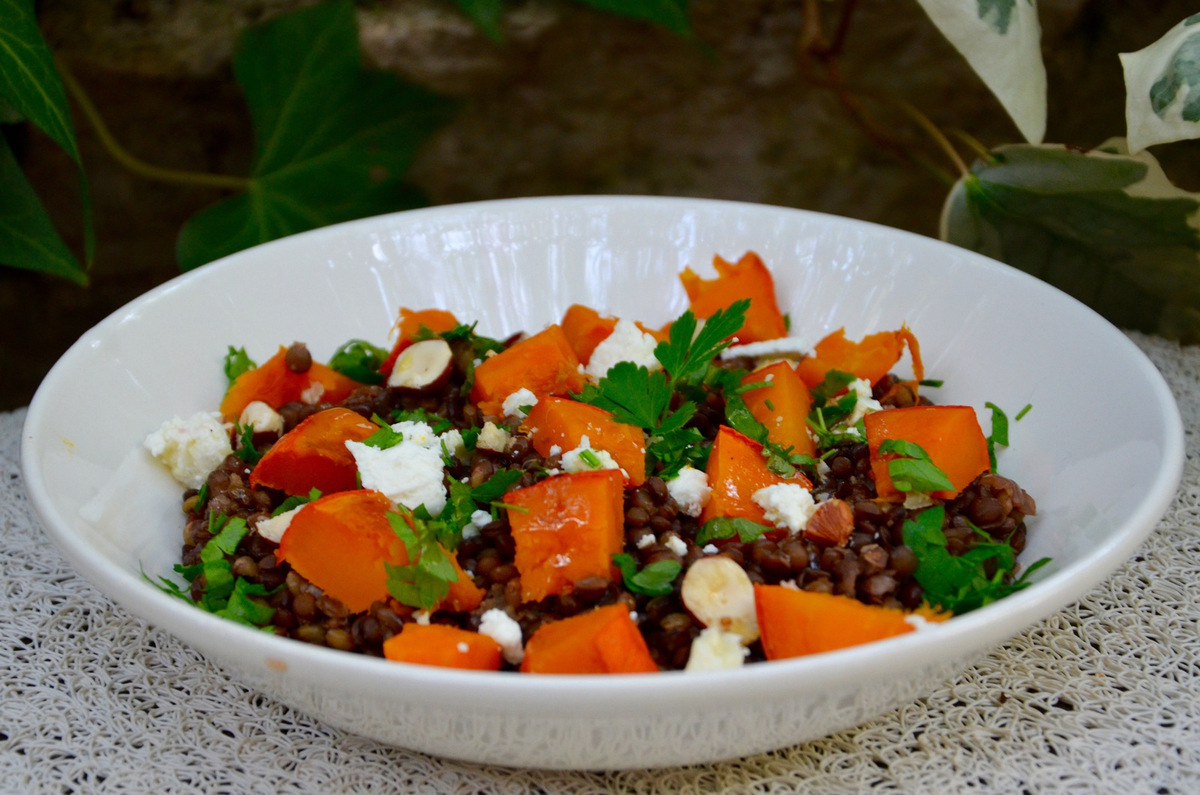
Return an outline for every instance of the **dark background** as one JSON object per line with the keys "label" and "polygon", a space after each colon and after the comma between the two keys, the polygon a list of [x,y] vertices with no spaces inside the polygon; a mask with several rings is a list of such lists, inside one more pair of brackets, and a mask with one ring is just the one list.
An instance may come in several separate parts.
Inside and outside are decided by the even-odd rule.
{"label": "dark background", "polygon": [[[546,194],[640,194],[702,196],[793,206],[859,218],[933,236],[947,187],[920,164],[921,157],[945,164],[920,131],[893,107],[870,100],[870,93],[906,99],[944,128],[961,128],[988,146],[1018,142],[1017,131],[982,84],[910,0],[860,0],[837,65],[842,77],[860,91],[863,124],[853,118],[835,94],[812,78],[825,72],[801,49],[806,4],[800,0],[692,0],[694,42],[649,25],[556,0],[510,0],[505,7],[505,44],[490,42],[447,0],[359,3],[360,37],[367,62],[462,101],[458,112],[422,152],[409,177],[435,204]],[[38,10],[47,40],[84,86],[122,146],[143,160],[172,169],[247,174],[253,151],[252,129],[228,62],[237,30],[308,3],[285,0],[213,3],[208,0],[44,0]],[[175,237],[186,218],[225,195],[216,190],[149,181],[125,170],[102,148],[82,117],[74,116],[92,192],[98,248],[88,289],[34,274],[0,267],[0,410],[24,406],[55,359],[88,328],[131,299],[179,273],[174,260]],[[1040,0],[1044,49],[1050,83],[1048,141],[1090,148],[1124,131],[1124,88],[1118,53],[1144,48],[1196,9],[1194,1]],[[82,251],[77,177],[70,162],[38,132],[17,126],[5,129],[28,175],[68,243]],[[1191,142],[1153,148],[1177,186],[1200,191],[1200,147]],[[831,22],[848,0],[813,3]]]}

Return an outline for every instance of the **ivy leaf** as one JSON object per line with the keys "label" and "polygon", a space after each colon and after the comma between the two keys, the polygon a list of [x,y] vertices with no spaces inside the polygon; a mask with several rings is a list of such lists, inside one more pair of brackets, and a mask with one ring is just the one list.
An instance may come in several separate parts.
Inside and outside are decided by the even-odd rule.
{"label": "ivy leaf", "polygon": [[955,185],[943,210],[941,235],[944,240],[1008,263],[1058,287],[1092,307],[1115,324],[1190,342],[1200,342],[1200,233],[1194,225],[1200,206],[1200,195],[1173,187],[1156,161],[1146,152],[1130,157],[1118,138],[1086,154],[1059,146],[1013,145],[992,150],[992,160],[976,163],[970,173]]}
{"label": "ivy leaf", "polygon": [[691,29],[688,13],[688,0],[575,0],[580,4],[604,11],[656,24],[672,32],[683,35],[690,35]]}
{"label": "ivy leaf", "polygon": [[185,224],[177,242],[177,255],[182,269],[190,269],[217,258],[266,241],[329,224],[425,204],[418,191],[401,182],[421,143],[444,121],[451,104],[444,99],[400,81],[390,74],[362,69],[354,7],[348,0],[310,6],[243,32],[234,55],[234,75],[245,92],[255,128],[256,153],[247,191],[202,211]]}
{"label": "ivy leaf", "polygon": [[[65,90],[51,53],[38,27],[33,3],[25,0],[0,0],[0,100],[11,112],[42,130],[66,152],[78,168],[84,227],[85,262],[90,264],[94,247],[90,193],[77,145]],[[82,286],[88,283],[87,271],[58,235],[35,192],[23,175],[6,141],[0,136],[0,263],[14,267],[48,273],[66,278]]]}
{"label": "ivy leaf", "polygon": [[1152,145],[1200,137],[1200,14],[1193,14],[1178,24],[1157,41],[1142,50],[1119,55],[1123,67],[1126,89],[1126,120],[1130,151],[1137,152]]}
{"label": "ivy leaf", "polygon": [[1041,51],[1041,32],[1035,0],[917,0],[938,29],[963,56],[1001,103],[1027,142],[1039,143],[1044,137],[1047,113],[1047,77]]}

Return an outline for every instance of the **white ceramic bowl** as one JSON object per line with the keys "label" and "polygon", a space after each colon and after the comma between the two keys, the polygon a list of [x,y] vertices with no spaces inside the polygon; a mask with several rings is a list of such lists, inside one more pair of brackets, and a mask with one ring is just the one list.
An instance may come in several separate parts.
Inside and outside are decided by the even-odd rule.
{"label": "white ceramic bowl", "polygon": [[[311,232],[245,251],[173,280],[114,313],[71,348],[45,379],[28,411],[21,456],[29,495],[50,536],[81,574],[125,608],[193,645],[235,678],[334,726],[407,748],[477,762],[553,768],[631,768],[715,761],[789,745],[858,724],[926,693],[987,650],[1073,601],[1122,563],[1159,520],[1179,484],[1184,439],[1176,405],[1157,370],[1124,335],[1071,297],[1003,265],[937,241],[873,225],[784,208],[690,199],[577,197],[502,201],[443,207],[368,219]],[[707,272],[713,253],[734,259],[747,250],[757,251],[772,269],[794,333],[813,340],[842,325],[852,339],[907,322],[920,339],[929,377],[945,379],[937,401],[974,405],[987,429],[986,400],[1014,413],[1032,403],[1000,457],[1000,469],[1035,494],[1039,507],[1022,561],[1053,557],[1029,589],[937,628],[843,651],[719,672],[597,677],[482,674],[392,663],[278,638],[219,619],[161,593],[139,574],[169,575],[180,549],[180,490],[140,449],[142,438],[170,416],[215,409],[223,393],[222,358],[228,344],[243,346],[260,362],[280,344],[302,339],[323,359],[350,337],[383,342],[400,306],[445,306],[494,337],[556,321],[573,301],[658,325],[687,308],[677,273],[690,263]]]}

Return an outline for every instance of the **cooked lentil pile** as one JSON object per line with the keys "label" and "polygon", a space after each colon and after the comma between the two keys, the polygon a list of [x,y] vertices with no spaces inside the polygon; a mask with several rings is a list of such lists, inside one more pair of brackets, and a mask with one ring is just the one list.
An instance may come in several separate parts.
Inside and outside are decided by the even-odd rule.
{"label": "cooked lentil pile", "polygon": [[[880,638],[913,630],[1001,597],[1027,583],[1012,559],[1025,547],[1026,519],[1037,511],[1032,497],[992,465],[999,434],[985,439],[969,409],[933,406],[927,385],[889,372],[906,345],[920,370],[915,338],[905,329],[848,343],[838,331],[807,351],[789,351],[786,335],[752,328],[776,308],[732,301],[696,325],[692,312],[657,333],[595,314],[564,318],[567,362],[554,370],[547,345],[519,354],[546,333],[494,341],[439,315],[416,312],[391,353],[377,349],[360,360],[379,383],[338,380],[363,373],[345,366],[329,375],[301,342],[282,349],[272,362],[237,373],[233,348],[230,397],[273,367],[298,390],[288,401],[286,390],[223,408],[229,452],[184,492],[180,594],[213,611],[307,643],[412,662],[539,672],[639,671],[725,667],[831,649],[867,640],[837,629],[860,615]],[[366,502],[314,520],[322,503],[380,491],[390,528],[366,543],[353,528]],[[411,473],[418,454],[440,461],[435,479],[415,491],[392,483],[392,473]],[[315,458],[294,440],[330,417],[347,431],[323,431],[334,453]],[[381,549],[370,573],[329,572],[345,549]],[[352,480],[313,492],[305,477],[330,480],[328,457],[350,463]],[[575,616],[618,616],[562,636],[538,630]],[[550,485],[585,483],[588,507],[576,518],[571,490],[549,493]],[[444,641],[416,635],[431,627],[453,628]],[[745,259],[711,282],[729,288],[732,268],[750,268]],[[657,401],[648,414],[631,396]],[[806,378],[799,398],[784,388]],[[463,638],[484,638],[484,653]],[[600,508],[612,494],[613,518]],[[506,356],[518,364],[498,375]],[[733,346],[722,322],[739,334]],[[688,292],[699,316],[704,302]],[[377,575],[387,587],[363,585]]]}

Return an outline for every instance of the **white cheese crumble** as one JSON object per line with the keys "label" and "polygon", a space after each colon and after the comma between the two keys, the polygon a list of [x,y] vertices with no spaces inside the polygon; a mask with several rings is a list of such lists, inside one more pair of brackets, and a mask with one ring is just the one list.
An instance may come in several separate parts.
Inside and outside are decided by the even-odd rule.
{"label": "white cheese crumble", "polygon": [[418,610],[413,613],[413,621],[419,625],[430,625],[431,612],[427,610]]}
{"label": "white cheese crumble", "polygon": [[645,549],[656,543],[656,537],[650,533],[646,533],[638,538],[636,542],[636,547],[639,549]]}
{"label": "white cheese crumble", "polygon": [[500,645],[503,658],[512,665],[519,665],[524,655],[522,634],[520,625],[503,610],[498,608],[492,608],[483,613],[480,619],[479,633],[492,638]]}
{"label": "white cheese crumble", "polygon": [[238,421],[240,425],[250,427],[254,433],[266,433],[271,432],[283,434],[284,418],[268,404],[262,401],[251,401],[243,410]]}
{"label": "white cheese crumble", "polygon": [[742,357],[748,357],[758,359],[772,358],[777,359],[797,359],[811,350],[811,344],[805,339],[797,337],[783,337],[774,339],[729,346],[719,353],[721,359],[726,360]]}
{"label": "white cheese crumble", "polygon": [[654,350],[657,346],[657,340],[651,335],[643,331],[632,321],[620,319],[613,330],[593,351],[584,372],[591,377],[598,379],[603,378],[613,366],[622,361],[629,361],[652,370],[661,369],[661,364],[654,356]]}
{"label": "white cheese crumble", "polygon": [[933,499],[928,493],[922,492],[908,492],[904,500],[903,507],[907,510],[917,510],[929,507],[935,504]]}
{"label": "white cheese crumble", "polygon": [[466,654],[469,650],[469,645],[465,641],[461,641],[456,644],[456,650],[461,654]]}
{"label": "white cheese crumble", "polygon": [[531,407],[537,404],[538,398],[532,391],[526,388],[521,388],[505,398],[502,405],[503,414],[507,417],[514,417],[518,419],[524,419],[527,415],[527,411],[523,410],[523,407]]}
{"label": "white cheese crumble", "polygon": [[323,384],[318,381],[314,381],[306,388],[301,392],[300,397],[303,402],[310,405],[318,404],[325,393],[325,388]]}
{"label": "white cheese crumble", "polygon": [[764,510],[766,520],[779,529],[787,529],[792,535],[802,531],[816,510],[815,502],[810,491],[798,483],[779,483],[759,489],[752,496],[752,500]]}
{"label": "white cheese crumble", "polygon": [[687,544],[682,539],[672,533],[666,537],[663,543],[672,552],[681,557],[687,556]]}
{"label": "white cheese crumble", "polygon": [[508,431],[489,421],[485,423],[479,434],[476,444],[477,448],[503,453],[507,450],[512,438]]}
{"label": "white cheese crumble", "polygon": [[423,504],[432,516],[438,516],[446,505],[447,491],[444,482],[444,467],[439,448],[428,447],[407,438],[392,447],[381,449],[354,441],[344,443],[354,457],[363,488],[379,491],[395,503],[414,509]]}
{"label": "white cheese crumble", "polygon": [[440,435],[440,445],[444,451],[463,463],[469,462],[471,458],[471,452],[466,448],[461,431],[457,429],[451,429]]}
{"label": "white cheese crumble", "polygon": [[741,667],[749,653],[749,649],[743,645],[741,637],[737,633],[727,632],[716,625],[703,629],[692,644],[688,660],[685,667],[685,671],[702,671],[721,670]]}
{"label": "white cheese crumble", "polygon": [[701,550],[704,554],[709,555],[716,554],[719,550],[715,544],[710,543],[703,546]]}
{"label": "white cheese crumble", "polygon": [[428,423],[421,421],[406,420],[390,425],[392,430],[401,434],[404,441],[414,443],[427,448],[440,448],[441,440]]}
{"label": "white cheese crumble", "polygon": [[711,496],[711,490],[706,472],[690,466],[684,466],[677,475],[666,483],[669,494],[679,506],[681,511],[688,516],[699,517]]}
{"label": "white cheese crumble", "polygon": [[[607,451],[591,447],[588,435],[581,435],[579,446],[561,455],[562,469],[569,473],[574,473],[605,469],[621,469],[619,464]],[[588,462],[588,457],[594,457],[595,464]]]}
{"label": "white cheese crumble", "polygon": [[302,505],[278,515],[259,520],[255,526],[257,533],[262,537],[275,543],[280,543],[294,516],[306,506]]}
{"label": "white cheese crumble", "polygon": [[175,479],[187,488],[200,488],[210,474],[232,451],[229,435],[218,413],[200,412],[186,419],[175,416],[145,438],[144,445],[151,455],[167,468]]}
{"label": "white cheese crumble", "polygon": [[870,382],[864,379],[856,379],[849,384],[847,390],[855,393],[856,401],[852,413],[839,424],[852,428],[867,414],[882,410],[881,404],[874,399]]}
{"label": "white cheese crumble", "polygon": [[481,529],[492,521],[491,512],[477,508],[472,514],[470,518],[471,521],[461,529],[461,536],[464,540],[478,536]]}

